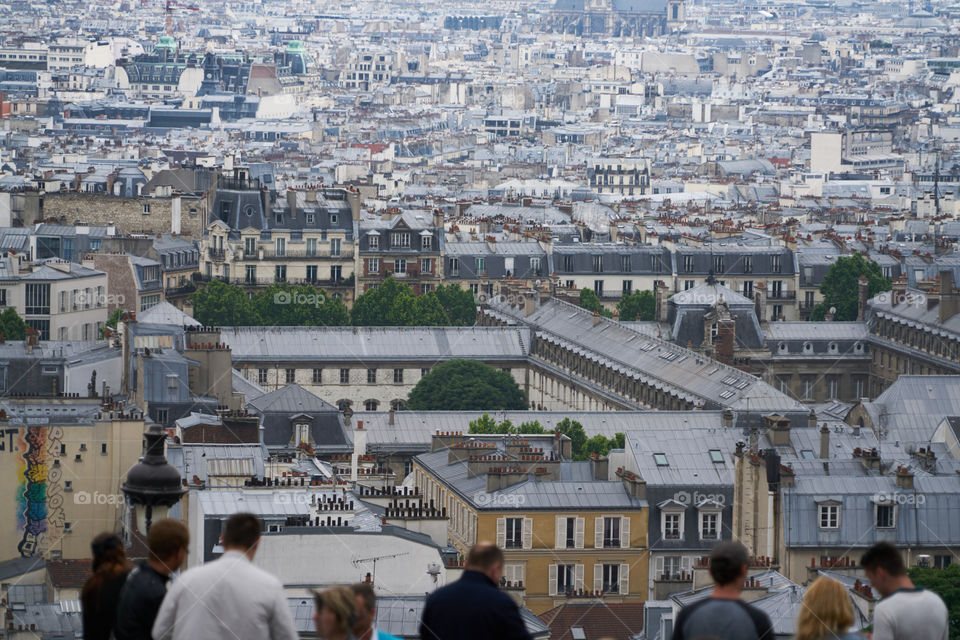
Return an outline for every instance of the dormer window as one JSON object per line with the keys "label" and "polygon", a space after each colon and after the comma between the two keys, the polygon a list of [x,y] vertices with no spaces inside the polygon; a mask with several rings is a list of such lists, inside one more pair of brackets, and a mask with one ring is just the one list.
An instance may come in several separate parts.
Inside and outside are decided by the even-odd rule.
{"label": "dormer window", "polygon": [[306,422],[297,422],[295,425],[295,434],[296,444],[305,444],[309,443],[310,429],[310,424]]}

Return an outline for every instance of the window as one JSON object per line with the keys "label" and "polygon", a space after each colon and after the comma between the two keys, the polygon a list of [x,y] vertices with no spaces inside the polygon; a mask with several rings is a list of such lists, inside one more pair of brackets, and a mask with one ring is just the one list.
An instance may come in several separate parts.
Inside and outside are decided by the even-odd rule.
{"label": "window", "polygon": [[563,258],[563,272],[574,272],[574,261],[573,256],[565,255]]}
{"label": "window", "polygon": [[393,368],[393,379],[394,383],[403,383],[403,368]]}
{"label": "window", "polygon": [[368,247],[371,249],[379,249],[379,236],[375,235],[368,235]]}
{"label": "window", "polygon": [[258,368],[258,384],[267,384],[267,368]]}
{"label": "window", "polygon": [[876,528],[895,528],[895,505],[891,504],[876,504]]}
{"label": "window", "polygon": [[275,238],[275,253],[277,257],[281,257],[285,256],[286,238]]}
{"label": "window", "polygon": [[430,368],[421,368],[420,371],[421,378],[427,376],[430,372]]}
{"label": "window", "polygon": [[614,594],[619,592],[620,582],[620,564],[604,564],[602,567],[602,591],[605,593],[609,593]]}
{"label": "window", "polygon": [[632,271],[632,270],[631,255],[620,255],[620,271],[627,273]]}
{"label": "window", "polygon": [[522,547],[522,530],[523,518],[506,518],[506,540],[505,545],[507,549],[518,549]]}
{"label": "window", "polygon": [[101,454],[103,455],[107,454],[107,444],[105,443],[101,443]]}
{"label": "window", "polygon": [[329,218],[330,224],[331,225],[337,225],[338,223],[338,215],[336,214],[330,214]]}
{"label": "window", "polygon": [[477,257],[479,258],[475,258],[475,267],[474,271],[475,275],[484,274],[486,270],[485,267],[485,258]]}
{"label": "window", "polygon": [[714,261],[714,269],[715,273],[720,274],[724,273],[724,256],[720,255],[721,256],[715,256]]}
{"label": "window", "polygon": [[724,463],[724,459],[721,450],[717,449],[712,449],[709,451],[711,462],[720,464]]}
{"label": "window", "polygon": [[557,566],[557,593],[561,594],[574,591],[575,587],[575,565],[571,564],[562,564]]}
{"label": "window", "polygon": [[148,203],[143,203],[142,206],[142,213],[145,215],[149,215],[151,211],[150,210],[150,204]]}
{"label": "window", "polygon": [[743,273],[752,273],[752,256],[746,255],[743,258]]}
{"label": "window", "polygon": [[632,294],[632,280],[624,280],[622,283],[622,296],[628,296]]}
{"label": "window", "polygon": [[306,280],[309,282],[316,282],[318,278],[318,265],[306,265]]}
{"label": "window", "polygon": [[459,276],[459,260],[456,258],[451,258],[449,264],[449,275],[454,276]]}
{"label": "window", "polygon": [[378,258],[371,258],[367,260],[367,274],[378,274],[380,269],[380,262]]}
{"label": "window", "polygon": [[312,382],[315,384],[320,384],[322,381],[322,368],[314,368],[312,371]]}
{"label": "window", "polygon": [[291,368],[287,368],[285,371],[285,381],[287,384],[291,384],[295,382],[295,369]]}
{"label": "window", "polygon": [[143,296],[141,299],[140,310],[144,311],[160,303],[160,294],[156,294],[154,295]]}
{"label": "window", "polygon": [[433,239],[431,235],[422,235],[421,238],[421,249],[426,250],[430,250],[432,246],[432,239]]}
{"label": "window", "polygon": [[342,265],[333,265],[330,269],[330,278],[332,282],[339,282],[342,278]]}
{"label": "window", "polygon": [[313,225],[315,222],[315,215],[311,213],[307,213],[306,216],[306,223],[309,225]]}
{"label": "window", "polygon": [[345,384],[349,383],[349,368],[341,368],[339,374],[339,379],[341,384]]}
{"label": "window", "polygon": [[5,289],[0,289],[0,306],[7,306],[7,290]]}
{"label": "window", "polygon": [[814,388],[814,378],[811,376],[803,376],[802,381],[803,399],[808,400],[813,398]]}
{"label": "window", "polygon": [[248,237],[244,239],[244,253],[246,258],[256,257],[257,252],[257,239],[254,237]]}
{"label": "window", "polygon": [[819,505],[819,526],[823,529],[835,529],[839,527],[839,521],[840,509],[839,505],[833,504]]}
{"label": "window", "polygon": [[576,517],[568,517],[563,519],[564,529],[564,545],[568,550],[576,547]]}
{"label": "window", "polygon": [[655,453],[654,456],[655,462],[657,466],[669,466],[669,464],[665,454],[663,453]]}
{"label": "window", "polygon": [[410,248],[410,234],[405,232],[392,233],[392,246],[399,248]]}
{"label": "window", "polygon": [[603,297],[603,290],[604,280],[594,280],[594,291],[598,297]]}
{"label": "window", "polygon": [[375,368],[367,369],[367,382],[372,384],[376,382],[377,375],[377,371]]}
{"label": "window", "polygon": [[364,407],[366,411],[376,411],[378,407],[378,402],[375,400],[368,400],[364,402]]}
{"label": "window", "polygon": [[245,265],[245,282],[249,284],[254,284],[256,281],[256,265]]}
{"label": "window", "polygon": [[405,274],[406,272],[407,261],[404,259],[396,259],[394,262],[394,272],[397,274]]}
{"label": "window", "polygon": [[341,239],[337,238],[331,238],[330,243],[331,248],[330,253],[332,257],[340,257],[341,253]]}
{"label": "window", "polygon": [[168,409],[158,409],[156,412],[156,420],[158,423],[165,424],[168,422]]}
{"label": "window", "polygon": [[681,577],[681,572],[682,558],[679,556],[664,556],[664,569],[663,578],[670,580],[679,580]]}
{"label": "window", "polygon": [[772,255],[772,271],[775,273],[781,273],[781,255]]}
{"label": "window", "polygon": [[605,517],[603,524],[603,548],[619,548],[621,545],[620,531],[621,517]]}
{"label": "window", "polygon": [[603,273],[603,255],[594,255],[592,257],[593,271],[597,273]]}
{"label": "window", "polygon": [[681,537],[681,513],[663,513],[663,538],[668,540],[672,539],[677,540]]}
{"label": "window", "polygon": [[694,271],[694,256],[690,255],[686,255],[683,259],[684,269],[685,272],[689,273]]}
{"label": "window", "polygon": [[539,275],[541,274],[541,259],[538,257],[531,257],[530,260],[530,269],[534,274]]}
{"label": "window", "polygon": [[706,540],[714,540],[718,539],[718,529],[719,513],[705,512],[700,514],[700,523],[701,539]]}
{"label": "window", "polygon": [[420,261],[420,270],[421,274],[428,274],[432,273],[432,258],[422,258]]}
{"label": "window", "polygon": [[287,273],[287,269],[286,265],[275,265],[275,281],[280,282],[286,281]]}
{"label": "window", "polygon": [[306,256],[315,256],[317,253],[317,238],[306,238]]}

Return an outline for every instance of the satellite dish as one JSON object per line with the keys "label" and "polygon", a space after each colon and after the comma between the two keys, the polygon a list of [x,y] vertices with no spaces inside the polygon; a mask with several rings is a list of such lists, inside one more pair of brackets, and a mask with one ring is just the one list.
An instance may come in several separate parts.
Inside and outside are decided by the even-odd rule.
{"label": "satellite dish", "polygon": [[830,309],[830,313],[831,315],[835,315],[836,313],[836,309],[835,307],[831,307]]}
{"label": "satellite dish", "polygon": [[535,285],[538,289],[541,285],[541,282],[539,279],[535,281]]}

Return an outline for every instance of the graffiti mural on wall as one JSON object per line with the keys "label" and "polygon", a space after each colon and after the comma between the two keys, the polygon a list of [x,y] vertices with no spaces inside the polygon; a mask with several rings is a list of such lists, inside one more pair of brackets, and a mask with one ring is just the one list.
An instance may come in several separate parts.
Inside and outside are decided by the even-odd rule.
{"label": "graffiti mural on wall", "polygon": [[20,455],[18,469],[18,474],[21,479],[17,496],[17,525],[23,535],[18,545],[20,556],[27,557],[37,555],[41,550],[41,544],[46,536],[63,528],[63,497],[60,491],[61,468],[55,467],[51,468],[50,461],[59,451],[62,434],[62,427],[26,427],[18,436]]}

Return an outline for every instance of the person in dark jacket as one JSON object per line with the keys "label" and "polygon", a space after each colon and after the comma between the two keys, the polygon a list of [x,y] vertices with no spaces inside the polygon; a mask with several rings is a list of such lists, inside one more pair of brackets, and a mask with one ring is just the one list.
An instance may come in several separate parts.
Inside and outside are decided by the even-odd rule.
{"label": "person in dark jacket", "polygon": [[497,546],[488,542],[480,542],[469,551],[463,574],[459,580],[437,590],[427,598],[420,626],[420,637],[425,640],[531,640],[515,601],[497,587],[504,572],[504,554]]}
{"label": "person in dark jacket", "polygon": [[113,629],[120,592],[130,569],[130,565],[126,558],[122,540],[114,533],[102,533],[95,537],[91,544],[93,574],[85,583],[81,591],[83,638],[87,640],[109,640]]}
{"label": "person in dark jacket", "polygon": [[167,583],[171,574],[179,568],[186,559],[189,540],[188,528],[180,521],[171,519],[163,519],[152,524],[147,539],[149,554],[148,559],[140,563],[130,574],[121,592],[114,632],[115,640],[150,640],[152,627],[167,590]]}

